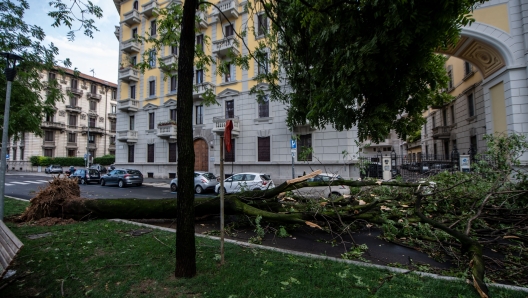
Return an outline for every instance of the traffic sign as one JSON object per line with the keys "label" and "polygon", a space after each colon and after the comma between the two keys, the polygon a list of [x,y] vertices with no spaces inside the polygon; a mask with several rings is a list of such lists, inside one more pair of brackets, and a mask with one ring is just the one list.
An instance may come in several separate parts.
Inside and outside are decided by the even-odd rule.
{"label": "traffic sign", "polygon": [[6,159],[9,160],[9,154],[6,154]]}
{"label": "traffic sign", "polygon": [[291,151],[292,153],[297,152],[297,145],[296,140],[292,139],[291,140]]}

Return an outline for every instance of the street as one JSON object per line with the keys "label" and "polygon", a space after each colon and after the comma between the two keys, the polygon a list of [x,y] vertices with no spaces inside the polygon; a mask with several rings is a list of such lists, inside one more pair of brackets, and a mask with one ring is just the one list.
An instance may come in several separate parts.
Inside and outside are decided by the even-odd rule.
{"label": "street", "polygon": [[[171,193],[168,184],[160,181],[151,181],[146,179],[142,187],[132,187],[120,188],[116,186],[101,186],[97,184],[80,185],[81,197],[85,198],[100,199],[123,198],[157,199],[166,198],[173,198],[177,197],[177,193]],[[5,191],[4,195],[28,200],[34,197],[40,188],[46,187],[48,181],[52,180],[52,175],[38,174],[40,175],[30,174],[10,174],[6,175]],[[213,196],[215,193],[207,193],[202,195],[196,194],[195,197],[202,197]]]}

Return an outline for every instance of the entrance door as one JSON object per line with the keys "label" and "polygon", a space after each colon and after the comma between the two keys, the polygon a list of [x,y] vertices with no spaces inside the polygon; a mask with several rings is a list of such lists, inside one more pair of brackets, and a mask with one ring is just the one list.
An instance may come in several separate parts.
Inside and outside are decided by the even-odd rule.
{"label": "entrance door", "polygon": [[197,171],[208,171],[208,149],[207,142],[202,139],[198,139],[194,141],[195,163],[194,170]]}

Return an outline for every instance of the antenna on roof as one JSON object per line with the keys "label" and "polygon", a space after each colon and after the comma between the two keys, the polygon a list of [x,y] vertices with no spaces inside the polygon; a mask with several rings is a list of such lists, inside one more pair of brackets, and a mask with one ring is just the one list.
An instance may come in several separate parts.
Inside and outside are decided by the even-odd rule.
{"label": "antenna on roof", "polygon": [[92,76],[95,77],[95,73],[94,69],[91,69],[90,72],[92,72]]}

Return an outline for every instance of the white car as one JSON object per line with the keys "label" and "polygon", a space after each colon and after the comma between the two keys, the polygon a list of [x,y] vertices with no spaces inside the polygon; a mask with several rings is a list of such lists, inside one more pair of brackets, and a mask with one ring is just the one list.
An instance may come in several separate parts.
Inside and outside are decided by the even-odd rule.
{"label": "white car", "polygon": [[350,189],[348,186],[339,184],[339,181],[344,179],[340,175],[336,174],[328,173],[322,173],[305,181],[308,182],[325,182],[329,186],[306,187],[293,190],[294,195],[303,197],[308,198],[326,198],[346,196],[350,196]]}
{"label": "white car", "polygon": [[[274,188],[275,186],[269,175],[264,173],[238,173],[224,180],[224,193],[232,193],[250,190],[264,190]],[[215,191],[218,195],[220,191],[220,183],[215,186]]]}

